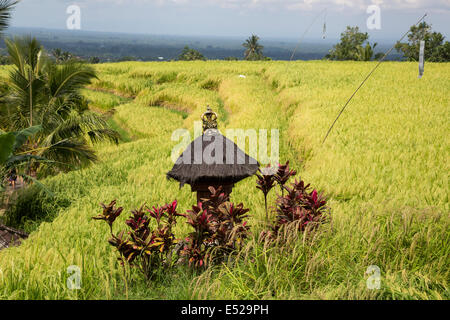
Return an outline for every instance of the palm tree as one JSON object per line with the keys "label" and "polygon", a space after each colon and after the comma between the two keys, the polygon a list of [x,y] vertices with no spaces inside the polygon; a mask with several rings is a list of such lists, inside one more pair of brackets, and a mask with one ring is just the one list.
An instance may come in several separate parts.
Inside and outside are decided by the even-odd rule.
{"label": "palm tree", "polygon": [[[4,190],[4,182],[12,172],[21,176],[26,180],[31,180],[47,192],[51,194],[41,183],[32,177],[27,176],[25,173],[19,171],[21,167],[28,164],[32,161],[38,163],[47,162],[47,159],[32,154],[27,151],[23,152],[23,146],[28,139],[37,133],[42,129],[41,126],[34,126],[15,132],[6,133],[0,129],[0,191]],[[0,37],[2,36],[2,32],[9,26],[9,22],[11,18],[11,11],[18,2],[19,1],[0,0]],[[2,85],[0,96],[0,106],[4,105],[7,89]],[[21,154],[18,150],[22,149]]]}
{"label": "palm tree", "polygon": [[11,17],[11,12],[14,7],[18,2],[19,1],[4,0],[0,0],[0,33],[1,33],[7,28],[8,28]]}
{"label": "palm tree", "polygon": [[252,36],[247,39],[243,45],[246,49],[244,56],[245,61],[246,60],[263,60],[264,58],[263,53],[262,51],[264,47],[258,43],[260,38],[256,35],[253,34]]}
{"label": "palm tree", "polygon": [[38,40],[29,38],[6,40],[7,49],[14,67],[10,72],[8,84],[10,88],[10,94],[8,98],[8,117],[4,116],[3,127],[8,124],[7,130],[16,131],[39,124],[43,128],[38,134],[29,140],[28,148],[35,154],[60,163],[59,169],[67,170],[69,165],[76,168],[92,163],[96,160],[95,152],[88,143],[108,139],[118,143],[118,133],[110,128],[102,117],[88,110],[86,101],[79,91],[97,75],[91,66],[73,61],[63,64],[58,64],[48,58]]}
{"label": "palm tree", "polygon": [[57,63],[62,63],[70,61],[72,58],[73,60],[73,56],[71,53],[67,51],[63,51],[59,48],[52,50],[52,54],[55,59]]}

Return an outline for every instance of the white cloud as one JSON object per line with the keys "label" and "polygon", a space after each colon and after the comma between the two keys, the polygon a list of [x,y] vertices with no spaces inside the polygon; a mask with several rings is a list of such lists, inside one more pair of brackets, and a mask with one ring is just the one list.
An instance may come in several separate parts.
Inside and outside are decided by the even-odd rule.
{"label": "white cloud", "polygon": [[247,10],[257,9],[264,10],[276,10],[285,9],[290,10],[319,11],[325,8],[331,11],[356,10],[365,10],[369,5],[374,4],[380,5],[382,9],[393,10],[416,10],[421,9],[430,11],[450,12],[450,0],[79,0],[77,1],[65,0],[69,3],[78,3],[84,5],[88,5],[94,3],[105,3],[130,6],[135,5],[147,5],[145,4],[160,6],[197,6],[202,7],[206,6],[232,9]]}
{"label": "white cloud", "polygon": [[167,4],[188,4],[193,5],[210,4],[226,7],[268,7],[275,6],[279,8],[283,7],[287,8],[295,6],[307,8],[322,7],[327,6],[332,8],[334,7],[365,8],[371,4],[378,4],[393,9],[405,9],[409,8],[414,9],[423,8],[421,9],[432,8],[450,9],[450,0],[130,0],[98,0],[96,1],[115,2],[129,2],[152,3],[156,3],[160,5]]}

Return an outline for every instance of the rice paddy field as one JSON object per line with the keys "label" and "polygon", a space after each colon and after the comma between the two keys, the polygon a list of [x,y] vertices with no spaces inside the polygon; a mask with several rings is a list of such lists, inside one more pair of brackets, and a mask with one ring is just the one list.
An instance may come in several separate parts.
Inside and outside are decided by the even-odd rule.
{"label": "rice paddy field", "polygon": [[[385,62],[355,97],[324,144],[322,140],[343,104],[374,66],[374,62],[250,62],[200,61],[202,62],[124,63],[96,65],[99,78],[83,91],[94,111],[108,114],[110,124],[122,134],[121,143],[96,145],[100,162],[86,169],[59,175],[43,181],[56,195],[47,202],[55,214],[43,224],[25,224],[32,234],[23,244],[0,252],[0,299],[450,299],[449,283],[450,249],[449,164],[450,64],[427,63],[424,78],[417,79],[417,63]],[[232,193],[232,201],[250,207],[252,233],[238,259],[199,273],[181,267],[150,282],[145,282],[136,270],[131,270],[127,286],[115,252],[108,242],[108,226],[90,219],[100,213],[100,204],[116,199],[128,212],[144,204],[162,205],[177,198],[181,211],[189,209],[197,199],[188,186],[180,189],[178,183],[167,180],[165,174],[172,168],[171,151],[180,142],[170,139],[175,129],[184,128],[192,131],[208,103],[219,114],[219,129],[223,132],[228,128],[257,129],[280,129],[280,163],[289,160],[301,178],[326,194],[331,212],[331,221],[312,234],[288,235],[288,245],[267,247],[257,239],[264,226],[264,197],[255,187],[255,178],[249,178],[237,184]],[[82,272],[81,290],[69,290],[66,284],[69,265],[78,265]],[[368,289],[366,271],[371,264],[379,267],[381,286],[375,290]],[[176,233],[185,236],[190,232],[189,226],[180,218]],[[272,204],[276,194],[271,194],[269,200]],[[116,232],[123,223],[116,223]]]}

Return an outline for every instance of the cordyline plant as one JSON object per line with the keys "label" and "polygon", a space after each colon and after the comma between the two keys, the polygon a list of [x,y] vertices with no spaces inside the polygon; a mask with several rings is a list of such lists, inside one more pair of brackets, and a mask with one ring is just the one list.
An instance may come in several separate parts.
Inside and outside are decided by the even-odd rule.
{"label": "cordyline plant", "polygon": [[[125,234],[124,230],[115,235],[113,233],[113,225],[116,219],[123,211],[122,207],[116,209],[116,200],[107,205],[102,204],[103,209],[103,213],[93,219],[106,221],[110,227],[112,237],[108,242],[117,249],[120,255],[118,259],[124,267],[125,262],[132,267],[137,267],[145,276],[149,281],[162,266],[171,266],[174,262],[172,258],[173,247],[177,242],[173,233],[173,228],[176,224],[176,217],[183,216],[176,211],[177,205],[177,201],[160,207],[144,208],[144,206],[137,210],[131,211],[132,215],[125,221],[130,230]],[[152,220],[156,220],[156,228],[152,229],[150,225]]]}
{"label": "cordyline plant", "polygon": [[[244,220],[247,216],[249,209],[245,209],[242,203],[238,205],[229,202],[229,196],[222,191],[222,186],[217,189],[210,187],[210,198],[204,199],[185,214],[177,213],[177,201],[163,206],[150,208],[143,206],[139,209],[133,211],[126,224],[129,228],[129,232],[121,231],[116,236],[113,232],[113,224],[123,211],[122,207],[116,208],[116,200],[107,205],[101,204],[104,213],[92,219],[106,221],[110,227],[111,237],[108,242],[117,249],[120,255],[119,260],[123,266],[127,264],[133,267],[137,267],[145,276],[149,280],[153,278],[157,271],[164,267],[169,267],[184,262],[188,263],[192,268],[203,268],[212,263],[219,263],[223,261],[231,254],[240,248],[248,234],[249,228]],[[176,241],[173,230],[179,216],[185,217],[188,223],[195,230],[183,241]],[[156,221],[156,227],[152,230],[151,221]]]}
{"label": "cordyline plant", "polygon": [[219,263],[223,261],[231,254],[240,248],[250,229],[244,221],[250,209],[244,209],[243,203],[236,205],[228,201],[228,196],[222,192],[222,186],[217,189],[210,187],[211,196],[207,199],[204,199],[186,213],[187,223],[193,227],[194,231],[189,235],[181,252],[181,256],[186,258],[190,266],[200,268],[212,263]]}
{"label": "cordyline plant", "polygon": [[291,177],[295,176],[298,173],[294,170],[291,170],[289,166],[289,161],[288,161],[283,165],[279,164],[277,173],[274,177],[274,178],[279,185],[281,189],[282,193],[283,196],[284,194],[284,187],[285,185]]}
{"label": "cordyline plant", "polygon": [[[289,179],[298,173],[294,170],[289,169],[289,161],[284,165],[279,165],[276,173],[272,175],[258,175],[257,188],[263,192],[265,198],[266,214],[267,218],[267,195],[274,186],[275,181],[279,185],[282,192],[277,198],[276,202],[276,206],[273,211],[276,215],[276,220],[272,228],[272,232],[263,232],[263,235],[271,237],[276,236],[282,228],[289,226],[294,226],[297,231],[304,231],[307,227],[314,228],[325,221],[327,208],[326,205],[327,202],[323,195],[319,195],[316,189],[309,191],[310,185],[305,185],[305,181],[295,181],[289,188],[286,185]],[[283,195],[286,190],[287,194]]]}
{"label": "cordyline plant", "polygon": [[266,222],[268,222],[268,214],[267,195],[275,186],[277,182],[280,187],[283,195],[285,185],[290,178],[291,177],[296,175],[298,173],[294,170],[291,170],[289,166],[289,160],[288,162],[284,165],[279,164],[277,169],[273,168],[270,164],[266,167],[262,169],[258,169],[257,178],[257,188],[263,192],[264,196],[266,216]]}
{"label": "cordyline plant", "polygon": [[302,180],[298,181],[296,180],[291,187],[284,187],[287,192],[286,196],[278,196],[276,203],[276,222],[273,229],[276,233],[284,226],[296,223],[296,227],[298,231],[304,231],[307,226],[316,227],[325,220],[326,205],[327,201],[324,199],[323,195],[319,195],[315,189],[310,192],[307,192],[311,185],[306,185]]}
{"label": "cordyline plant", "polygon": [[275,181],[276,183],[274,172],[269,164],[268,166],[262,169],[258,169],[258,173],[256,173],[257,179],[257,189],[261,190],[264,196],[265,206],[266,218],[266,222],[268,222],[268,211],[267,196],[270,191],[275,187]]}
{"label": "cordyline plant", "polygon": [[112,230],[113,224],[118,216],[122,213],[123,209],[122,207],[118,208],[115,208],[116,204],[116,199],[109,204],[110,205],[100,204],[101,205],[103,209],[103,213],[97,217],[93,217],[94,220],[103,220],[109,224],[110,230],[110,231],[112,235]]}

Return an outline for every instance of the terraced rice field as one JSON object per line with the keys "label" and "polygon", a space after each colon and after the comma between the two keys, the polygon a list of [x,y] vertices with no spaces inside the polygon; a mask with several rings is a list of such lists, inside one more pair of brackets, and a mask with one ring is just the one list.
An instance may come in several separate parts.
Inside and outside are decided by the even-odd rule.
{"label": "terraced rice field", "polygon": [[[417,79],[417,63],[384,63],[351,103],[324,145],[322,140],[340,108],[375,64],[371,62],[209,62],[125,63],[96,65],[100,78],[83,91],[94,111],[109,114],[111,125],[122,133],[121,145],[103,144],[97,146],[100,162],[87,169],[60,175],[43,181],[56,195],[56,200],[67,203],[67,207],[55,209],[57,214],[53,221],[42,223],[21,246],[0,251],[0,299],[312,299],[449,299],[450,232],[449,183],[449,164],[450,64],[427,64],[424,79]],[[182,268],[146,284],[133,270],[130,282],[124,287],[124,275],[108,242],[107,226],[90,219],[99,213],[99,203],[116,199],[127,211],[146,204],[161,205],[177,198],[181,210],[187,210],[196,201],[188,186],[180,190],[177,183],[166,180],[165,173],[172,168],[171,151],[179,142],[171,140],[172,132],[180,128],[193,129],[208,104],[219,114],[219,129],[280,129],[280,161],[290,160],[303,179],[326,194],[331,208],[332,221],[310,237],[302,235],[291,240],[289,246],[267,249],[256,240],[264,225],[264,199],[255,187],[255,178],[250,178],[238,184],[233,191],[232,200],[251,209],[250,223],[253,233],[241,255],[242,259],[198,274]],[[81,266],[82,274],[82,289],[73,291],[66,288],[67,268],[71,265]],[[370,265],[378,265],[381,272],[381,289],[367,289],[365,272]],[[177,234],[188,234],[189,228],[183,221],[177,224]]]}

